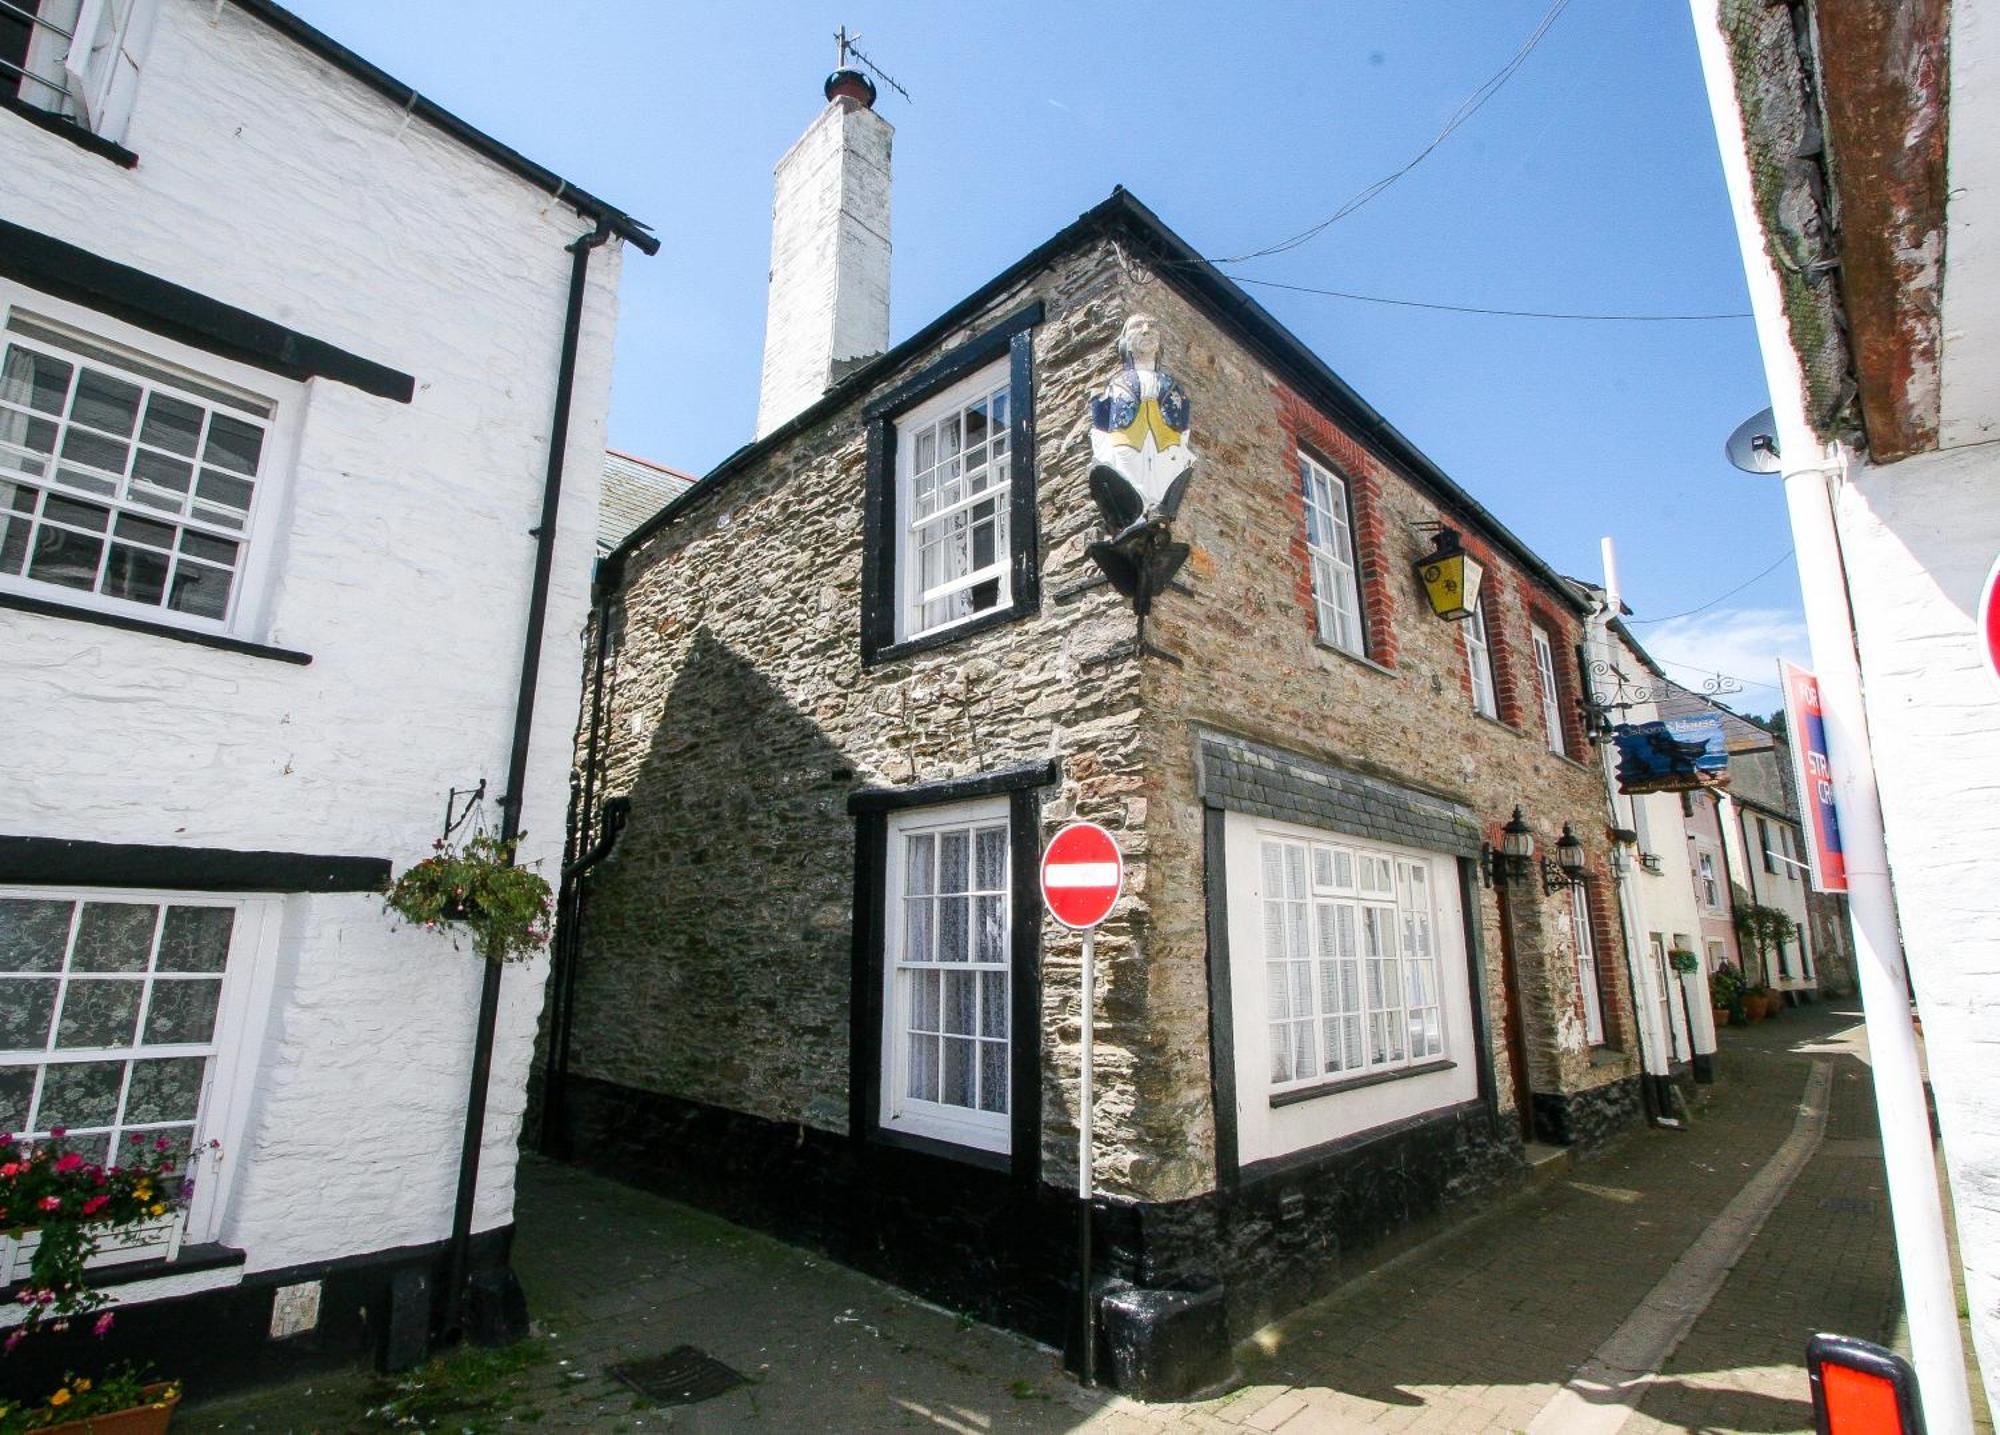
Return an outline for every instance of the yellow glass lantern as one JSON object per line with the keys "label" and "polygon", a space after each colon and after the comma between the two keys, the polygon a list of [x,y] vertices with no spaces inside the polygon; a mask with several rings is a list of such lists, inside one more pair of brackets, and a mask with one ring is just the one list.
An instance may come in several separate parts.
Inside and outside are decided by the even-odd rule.
{"label": "yellow glass lantern", "polygon": [[1471,616],[1477,603],[1484,570],[1482,565],[1465,551],[1456,532],[1448,527],[1439,526],[1435,550],[1417,560],[1416,568],[1432,611],[1443,620],[1461,620]]}

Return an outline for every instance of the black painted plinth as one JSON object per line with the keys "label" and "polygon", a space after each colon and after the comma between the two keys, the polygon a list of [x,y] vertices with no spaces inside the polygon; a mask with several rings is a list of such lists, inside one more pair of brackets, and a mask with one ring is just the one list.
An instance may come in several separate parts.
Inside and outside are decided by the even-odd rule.
{"label": "black painted plinth", "polygon": [[[1076,1362],[1076,1197],[1008,1170],[757,1117],[574,1076],[562,1105],[568,1145],[589,1168],[815,1249],[951,1308],[1065,1349]],[[1475,1101],[1292,1157],[1247,1167],[1224,1189],[1170,1204],[1103,1201],[1096,1210],[1094,1272],[1106,1290],[1134,1291],[1115,1315],[1126,1335],[1125,1375],[1107,1352],[1099,1378],[1183,1391],[1226,1366],[1231,1342],[1324,1293],[1436,1230],[1476,1200],[1522,1180],[1521,1152],[1484,1103]]]}
{"label": "black painted plinth", "polygon": [[1190,1277],[1177,1288],[1149,1289],[1116,1282],[1099,1297],[1100,1377],[1127,1396],[1146,1401],[1178,1401],[1227,1386],[1235,1377],[1223,1284],[1212,1278]]}
{"label": "black painted plinth", "polygon": [[1533,1093],[1532,1112],[1537,1139],[1552,1144],[1575,1147],[1586,1152],[1596,1150],[1644,1121],[1641,1076],[1634,1075],[1581,1092],[1564,1094]]}
{"label": "black painted plinth", "polygon": [[[183,1381],[188,1398],[198,1401],[241,1389],[370,1361],[383,1369],[417,1362],[430,1353],[430,1293],[443,1280],[447,1246],[440,1242],[352,1256],[323,1264],[255,1273],[234,1286],[116,1308],[112,1329],[102,1338],[90,1334],[90,1320],[63,1334],[42,1334],[26,1340],[0,1362],[0,1400],[45,1396],[69,1370],[89,1377],[126,1362]],[[279,1340],[270,1336],[275,1288],[315,1279],[321,1281],[320,1319],[315,1329]],[[512,1227],[474,1234],[469,1250],[474,1282],[507,1267]],[[391,1330],[406,1331],[402,1349],[391,1350]],[[420,1301],[407,1299],[412,1288],[424,1292]],[[400,1285],[406,1295],[400,1306],[393,1294]]]}
{"label": "black painted plinth", "polygon": [[1697,1053],[1692,1057],[1692,1066],[1694,1079],[1697,1084],[1712,1084],[1715,1079],[1714,1053]]}

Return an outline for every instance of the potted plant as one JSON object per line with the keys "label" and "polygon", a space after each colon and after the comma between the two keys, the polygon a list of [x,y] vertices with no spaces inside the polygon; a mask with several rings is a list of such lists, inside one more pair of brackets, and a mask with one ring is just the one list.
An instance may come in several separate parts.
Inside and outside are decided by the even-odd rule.
{"label": "potted plant", "polygon": [[1736,967],[1725,963],[1712,973],[1709,980],[1715,1024],[1719,1028],[1732,1022],[1740,1023],[1748,1020],[1745,983],[1741,973]]}
{"label": "potted plant", "polygon": [[1769,988],[1761,983],[1747,988],[1745,1001],[1746,1011],[1752,1020],[1762,1020],[1774,1014],[1775,1000]]}
{"label": "potted plant", "polygon": [[0,1403],[0,1435],[155,1435],[165,1435],[182,1392],[176,1383],[153,1381],[126,1368],[95,1380],[66,1374],[58,1388],[43,1401],[33,1404]]}
{"label": "potted plant", "polygon": [[[183,1187],[168,1138],[132,1135],[125,1164],[102,1165],[72,1147],[64,1127],[56,1126],[45,1139],[17,1143],[12,1136],[0,1135],[0,1279],[0,1283],[20,1283],[16,1300],[25,1307],[24,1319],[7,1334],[4,1346],[9,1350],[44,1327],[59,1331],[108,1304],[107,1298],[84,1283],[84,1271],[104,1242],[139,1233],[177,1236]],[[98,1317],[98,1334],[110,1326],[110,1314]],[[146,1242],[125,1243],[141,1249]]]}
{"label": "potted plant", "polygon": [[547,944],[553,903],[549,883],[536,872],[513,862],[521,837],[505,840],[481,831],[456,848],[442,839],[435,842],[433,855],[408,868],[388,889],[385,906],[391,911],[432,931],[449,922],[469,927],[476,948],[485,959],[496,963],[533,954]]}

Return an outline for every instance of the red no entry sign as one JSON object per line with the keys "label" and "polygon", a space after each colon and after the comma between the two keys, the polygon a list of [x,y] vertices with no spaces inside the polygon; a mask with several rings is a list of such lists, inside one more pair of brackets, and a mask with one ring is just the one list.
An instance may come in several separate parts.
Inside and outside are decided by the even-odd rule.
{"label": "red no entry sign", "polygon": [[1980,634],[1985,657],[1990,671],[2000,679],[2000,559],[1996,561],[1989,574],[1981,597],[1979,614]]}
{"label": "red no entry sign", "polygon": [[1040,872],[1042,894],[1048,910],[1062,925],[1074,929],[1090,929],[1105,921],[1122,891],[1123,869],[1122,856],[1115,840],[1106,830],[1092,823],[1072,823],[1057,832],[1044,851]]}

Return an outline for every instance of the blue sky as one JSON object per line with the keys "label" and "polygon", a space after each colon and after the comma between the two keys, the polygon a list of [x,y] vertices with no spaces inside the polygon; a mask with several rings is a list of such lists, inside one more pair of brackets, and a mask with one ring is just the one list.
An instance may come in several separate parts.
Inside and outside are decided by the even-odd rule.
{"label": "blue sky", "polygon": [[[701,473],[751,436],[762,340],[772,164],[817,112],[839,23],[914,96],[907,103],[884,86],[879,109],[896,127],[892,339],[906,335],[1123,183],[1205,254],[1238,254],[1300,231],[1421,150],[1463,99],[1505,63],[1544,16],[1550,0],[1431,0],[1425,4],[972,4],[881,0],[713,5],[602,0],[551,7],[545,0],[294,0],[301,15],[440,103],[655,226],[665,242],[658,258],[630,255],[625,273],[611,433],[613,445]],[[1721,457],[1724,436],[1766,401],[1751,322],[1573,323],[1449,314],[1256,288],[1252,292],[1445,469],[1562,571],[1597,578],[1599,536],[1616,537],[1627,598],[1641,619],[1661,618],[1711,601],[1784,555],[1791,542],[1778,483],[1738,474]],[[1573,0],[1508,85],[1421,165],[1367,206],[1298,250],[1231,268],[1232,275],[1444,303],[1577,312],[1746,312],[1748,307],[1687,10],[1678,3]],[[1805,662],[1796,578],[1787,563],[1694,619],[1639,627],[1658,654],[1768,684],[1778,651]],[[1756,711],[1776,700],[1774,688],[1750,686],[1736,702]]]}

